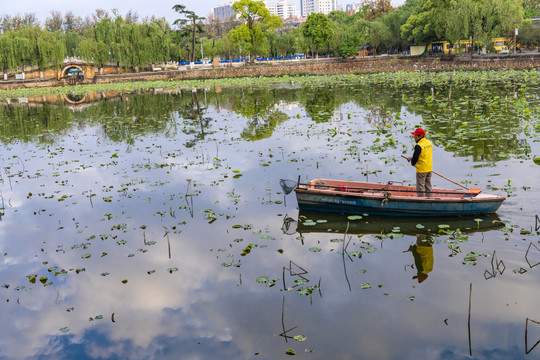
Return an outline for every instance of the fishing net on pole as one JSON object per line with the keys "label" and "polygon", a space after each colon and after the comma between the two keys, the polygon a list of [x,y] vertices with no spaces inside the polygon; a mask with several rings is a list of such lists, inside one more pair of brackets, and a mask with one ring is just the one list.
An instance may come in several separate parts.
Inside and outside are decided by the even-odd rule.
{"label": "fishing net on pole", "polygon": [[287,195],[292,192],[297,185],[299,183],[296,181],[284,179],[281,179],[280,181],[280,185],[285,195]]}

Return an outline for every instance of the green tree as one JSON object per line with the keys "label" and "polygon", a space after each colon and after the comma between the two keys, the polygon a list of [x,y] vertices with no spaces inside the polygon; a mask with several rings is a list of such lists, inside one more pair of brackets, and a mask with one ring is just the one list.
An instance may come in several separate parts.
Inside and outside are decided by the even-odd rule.
{"label": "green tree", "polygon": [[0,36],[0,67],[4,73],[8,70],[16,68],[17,64],[17,60],[15,56],[14,43],[14,39],[12,34],[5,34]]}
{"label": "green tree", "polygon": [[416,9],[401,28],[402,37],[419,44],[426,44],[433,41],[446,40],[453,42],[470,38],[477,39],[484,45],[488,44],[492,38],[502,36],[509,36],[513,34],[514,27],[522,22],[523,14],[523,8],[520,0],[462,0],[458,1],[446,0],[424,0],[421,6]]}
{"label": "green tree", "polygon": [[372,22],[371,27],[371,38],[370,42],[371,46],[379,52],[381,49],[388,50],[392,45],[393,41],[392,34],[387,26],[381,21],[376,20]]}
{"label": "green tree", "polygon": [[401,36],[406,39],[416,44],[426,44],[435,41],[442,40],[445,36],[447,15],[450,10],[450,0],[424,0],[421,6],[417,7],[408,19],[405,24],[401,26]]}
{"label": "green tree", "polygon": [[76,32],[74,31],[70,31],[66,33],[65,38],[66,54],[71,57],[75,56],[79,56],[80,54],[79,55],[78,45],[81,40],[81,36]]}
{"label": "green tree", "polygon": [[523,9],[521,0],[486,0],[482,1],[478,0],[480,3],[479,10],[479,14],[475,28],[478,29],[474,35],[486,44],[490,42],[492,38],[501,36],[514,38],[513,37],[515,27],[522,23],[523,19]]}
{"label": "green tree", "polygon": [[191,62],[195,62],[195,54],[196,34],[203,32],[204,24],[201,22],[206,18],[197,16],[194,11],[187,10],[186,6],[178,4],[173,6],[173,9],[180,14],[186,18],[176,19],[173,23],[173,25],[177,25],[184,26],[190,22],[190,26],[184,30],[190,33],[192,37],[191,52]]}
{"label": "green tree", "polygon": [[540,0],[523,0],[524,16],[526,18],[528,18],[540,16]]}
{"label": "green tree", "polygon": [[245,0],[241,0],[234,3],[232,7],[235,12],[243,23],[230,31],[232,40],[238,45],[243,44],[246,52],[250,54],[250,58],[252,62],[254,61],[253,54],[260,52],[264,49],[267,34],[276,29],[282,24],[282,20],[277,16],[271,14],[262,1]]}
{"label": "green tree", "polygon": [[66,54],[65,42],[60,33],[56,32],[42,31],[37,27],[38,37],[35,52],[37,56],[37,63],[40,69],[44,69],[49,67],[51,63],[58,69],[61,67]]}
{"label": "green tree", "polygon": [[304,36],[310,38],[314,46],[315,46],[316,56],[318,59],[318,54],[319,48],[332,38],[334,33],[329,19],[324,15],[320,13],[311,13],[308,17],[305,23],[302,27],[302,32]]}
{"label": "green tree", "polygon": [[395,50],[401,50],[407,47],[407,41],[402,38],[400,28],[406,22],[409,15],[406,8],[400,8],[389,12],[382,15],[379,19],[381,21],[385,24],[388,29],[390,33],[391,41],[391,48]]}
{"label": "green tree", "polygon": [[522,25],[519,30],[519,35],[518,39],[520,44],[525,47],[538,47],[540,44],[540,27],[533,26],[530,20],[526,20]]}

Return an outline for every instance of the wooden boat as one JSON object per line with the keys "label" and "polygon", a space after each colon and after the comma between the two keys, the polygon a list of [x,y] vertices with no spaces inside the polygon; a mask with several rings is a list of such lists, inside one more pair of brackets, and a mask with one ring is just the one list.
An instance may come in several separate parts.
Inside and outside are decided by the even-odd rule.
{"label": "wooden boat", "polygon": [[397,185],[391,183],[385,184],[324,179],[315,179],[304,184],[298,183],[294,188],[299,208],[305,210],[358,214],[365,213],[379,215],[408,216],[462,216],[494,213],[501,205],[505,198],[504,196],[485,194],[476,189],[466,191],[437,188],[433,188],[429,196],[418,196],[415,187],[411,186]]}

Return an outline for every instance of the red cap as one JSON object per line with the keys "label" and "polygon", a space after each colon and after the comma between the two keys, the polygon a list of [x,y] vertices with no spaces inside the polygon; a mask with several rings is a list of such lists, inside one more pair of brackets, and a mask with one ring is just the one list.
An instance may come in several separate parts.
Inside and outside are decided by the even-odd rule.
{"label": "red cap", "polygon": [[410,133],[413,135],[425,136],[425,132],[424,129],[420,128],[418,128],[413,132]]}

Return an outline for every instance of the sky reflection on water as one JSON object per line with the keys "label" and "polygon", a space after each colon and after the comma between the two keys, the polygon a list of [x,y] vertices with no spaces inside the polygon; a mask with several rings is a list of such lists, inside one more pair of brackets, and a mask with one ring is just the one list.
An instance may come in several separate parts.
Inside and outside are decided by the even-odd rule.
{"label": "sky reflection on water", "polygon": [[[222,104],[219,112],[210,100],[204,114],[213,133],[193,141],[194,131],[188,131],[178,111],[170,115],[177,125],[168,124],[163,132],[142,132],[128,141],[111,141],[111,125],[92,124],[73,128],[50,144],[19,141],[2,144],[2,198],[5,208],[0,225],[0,246],[3,256],[0,317],[5,325],[0,330],[0,359],[52,358],[157,359],[205,359],[284,358],[286,349],[295,349],[298,358],[314,359],[345,358],[387,359],[444,358],[469,358],[468,325],[469,290],[472,282],[471,345],[474,359],[520,359],[525,357],[524,336],[526,318],[540,320],[537,266],[530,269],[524,256],[530,243],[538,244],[538,234],[534,230],[539,193],[536,185],[540,168],[519,151],[502,160],[458,156],[446,147],[452,137],[435,142],[436,169],[454,180],[469,180],[474,187],[505,194],[504,188],[515,188],[497,215],[506,224],[488,231],[471,231],[460,245],[461,253],[453,254],[446,241],[451,235],[433,236],[433,271],[419,284],[410,247],[418,242],[411,232],[393,239],[370,232],[344,235],[333,219],[322,231],[283,233],[283,219],[302,220],[293,194],[284,197],[278,179],[336,178],[413,183],[415,171],[400,160],[400,154],[412,151],[411,128],[428,121],[402,107],[399,122],[386,113],[364,109],[354,102],[341,103],[330,118],[315,124],[302,106],[285,102],[273,108],[288,117],[264,137],[245,140],[240,135],[259,118],[243,116]],[[308,297],[283,288],[283,278],[289,288],[298,277],[283,269],[292,268],[291,261],[307,271],[308,286],[321,285]],[[530,148],[529,154],[540,154],[539,141],[517,132],[516,137]],[[486,280],[494,252],[506,270]],[[540,325],[529,324],[529,349],[540,337]],[[480,253],[476,265],[461,263],[471,250]],[[346,239],[349,251],[358,251],[361,256],[342,256],[343,243],[335,239]],[[286,329],[289,336],[305,335],[306,342],[279,336]],[[276,282],[270,287],[255,280],[263,275]],[[530,253],[532,264],[540,262],[540,251]],[[437,186],[454,188],[442,179],[433,179]],[[30,283],[28,276],[36,274],[36,283]],[[241,256],[249,244],[253,244],[248,254]],[[532,230],[531,234],[520,234],[521,229]],[[388,221],[400,227],[396,218]],[[54,275],[63,268],[67,273]]]}

